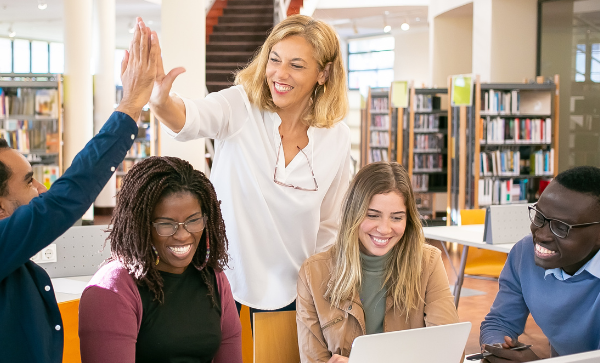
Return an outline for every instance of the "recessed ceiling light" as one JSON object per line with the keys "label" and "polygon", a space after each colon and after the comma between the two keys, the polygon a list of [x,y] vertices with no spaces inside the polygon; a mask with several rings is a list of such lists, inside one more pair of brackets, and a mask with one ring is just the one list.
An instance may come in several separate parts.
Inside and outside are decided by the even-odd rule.
{"label": "recessed ceiling light", "polygon": [[387,33],[391,31],[391,27],[390,25],[386,25],[384,28],[384,32]]}
{"label": "recessed ceiling light", "polygon": [[409,24],[405,22],[406,23],[401,24],[401,28],[404,32],[405,31],[409,30],[410,26]]}
{"label": "recessed ceiling light", "polygon": [[10,38],[14,38],[16,35],[16,31],[15,31],[12,29],[12,25],[11,25],[8,30],[8,35]]}
{"label": "recessed ceiling light", "polygon": [[47,3],[43,0],[38,0],[38,9],[41,10],[45,10],[47,7]]}

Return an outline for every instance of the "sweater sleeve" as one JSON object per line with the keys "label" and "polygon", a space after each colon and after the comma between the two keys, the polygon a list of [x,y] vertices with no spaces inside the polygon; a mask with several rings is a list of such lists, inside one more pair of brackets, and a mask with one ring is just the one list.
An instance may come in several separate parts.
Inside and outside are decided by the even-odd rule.
{"label": "sweater sleeve", "polygon": [[425,305],[424,309],[426,326],[433,326],[458,323],[459,319],[457,313],[454,303],[452,293],[450,292],[448,278],[442,260],[440,252],[436,249],[434,253],[430,256],[430,263],[433,267],[430,275],[428,279],[425,295]]}
{"label": "sweater sleeve", "polygon": [[79,327],[80,347],[82,363],[135,363],[138,328],[138,317],[142,313],[136,311],[135,305],[128,301],[116,292],[99,286],[89,286],[82,294],[79,310]]}
{"label": "sweater sleeve", "polygon": [[521,265],[521,259],[523,251],[523,240],[515,245],[509,254],[507,261],[499,277],[499,291],[490,310],[481,325],[480,338],[480,344],[491,344],[504,342],[504,336],[508,336],[515,339],[523,333],[526,321],[529,314],[529,310],[524,300],[521,287],[519,272]]}
{"label": "sweater sleeve", "polygon": [[233,298],[230,285],[223,271],[216,272],[216,276],[221,302],[222,313],[221,318],[221,325],[222,339],[221,344],[213,360],[214,363],[242,363],[241,336],[241,325],[234,299]]}

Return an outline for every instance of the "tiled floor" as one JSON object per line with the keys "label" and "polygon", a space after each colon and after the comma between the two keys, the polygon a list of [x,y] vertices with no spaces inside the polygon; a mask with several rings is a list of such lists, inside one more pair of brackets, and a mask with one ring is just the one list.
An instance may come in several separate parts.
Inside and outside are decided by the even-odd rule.
{"label": "tiled floor", "polygon": [[[481,295],[462,297],[459,304],[458,313],[461,321],[470,321],[472,324],[472,329],[466,347],[466,353],[469,354],[479,352],[479,333],[480,325],[491,306],[498,290],[498,283],[495,281],[483,280],[471,278],[465,278],[463,287],[483,292],[486,294]],[[520,340],[525,343],[534,345],[532,348],[540,358],[546,358],[550,357],[550,347],[547,339],[530,316],[526,325],[525,331]],[[446,256],[442,254],[451,285],[457,279],[449,265]],[[94,224],[108,224],[110,221],[110,216],[96,216],[94,220]],[[450,256],[457,267],[460,259],[460,254],[458,250],[454,251],[450,250]],[[433,245],[441,249],[440,243],[436,241],[431,241]]]}

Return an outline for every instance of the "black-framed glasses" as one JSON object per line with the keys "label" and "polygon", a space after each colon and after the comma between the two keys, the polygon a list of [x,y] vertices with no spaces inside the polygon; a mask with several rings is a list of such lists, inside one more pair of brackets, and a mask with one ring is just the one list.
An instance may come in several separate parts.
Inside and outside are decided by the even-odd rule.
{"label": "black-framed glasses", "polygon": [[542,228],[548,221],[551,232],[555,235],[560,238],[566,238],[572,228],[590,226],[588,225],[600,224],[600,221],[596,222],[585,223],[579,224],[571,225],[562,221],[550,218],[545,217],[540,211],[535,208],[535,205],[528,207],[529,211],[529,217],[531,221],[537,228]]}
{"label": "black-framed glasses", "polygon": [[196,217],[189,219],[184,222],[152,222],[152,224],[156,230],[157,234],[165,237],[174,235],[177,231],[181,224],[185,230],[190,233],[196,233],[200,232],[204,229],[207,218],[204,214],[200,217]]}
{"label": "black-framed glasses", "polygon": [[289,187],[299,190],[308,191],[318,191],[318,185],[314,173],[313,169],[308,157],[301,148],[297,146],[298,150],[305,156],[313,178],[314,184],[314,188],[312,189],[305,188],[296,186],[278,181],[276,178],[280,152],[281,152],[282,143],[281,141],[277,154],[277,159],[276,159],[274,175],[273,179],[275,183],[282,186]]}

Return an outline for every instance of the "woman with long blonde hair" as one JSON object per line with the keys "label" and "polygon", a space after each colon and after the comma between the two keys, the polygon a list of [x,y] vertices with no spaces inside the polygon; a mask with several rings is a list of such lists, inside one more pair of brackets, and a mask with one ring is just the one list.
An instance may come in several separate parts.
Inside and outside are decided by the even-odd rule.
{"label": "woman with long blonde hair", "polygon": [[230,269],[225,270],[237,302],[258,310],[293,310],[295,306],[297,272],[305,259],[328,248],[334,241],[339,221],[339,207],[350,180],[350,137],[348,127],[341,121],[348,109],[346,79],[339,42],[334,29],[325,23],[306,16],[297,15],[289,17],[276,25],[249,65],[236,75],[236,86],[208,95],[205,99],[191,100],[169,93],[173,81],[184,69],[176,67],[165,76],[160,58],[150,108],[172,137],[179,141],[208,137],[216,139],[215,158],[211,172],[211,178],[220,201],[229,241]]}
{"label": "woman with long blonde hair", "polygon": [[350,185],[343,202],[340,230],[335,243],[328,251],[314,255],[302,264],[298,280],[297,319],[301,362],[323,362],[336,363],[347,362],[353,340],[361,335],[417,328],[459,322],[439,249],[426,244],[409,176],[405,169],[398,163],[380,162],[368,165],[360,170]]}

